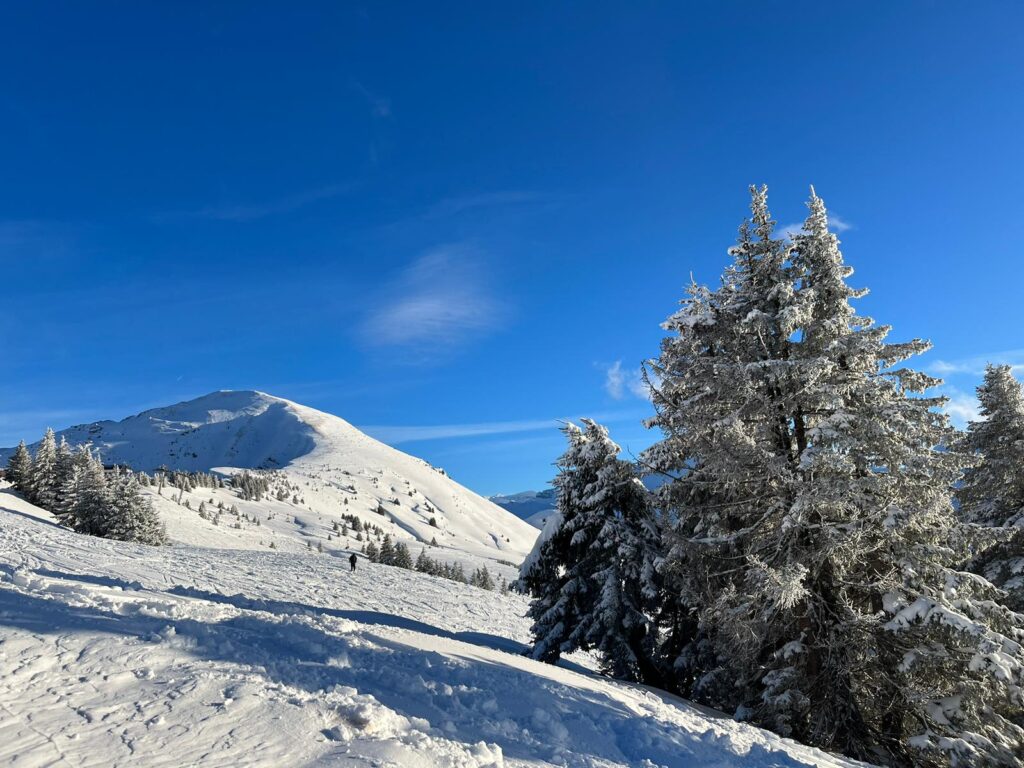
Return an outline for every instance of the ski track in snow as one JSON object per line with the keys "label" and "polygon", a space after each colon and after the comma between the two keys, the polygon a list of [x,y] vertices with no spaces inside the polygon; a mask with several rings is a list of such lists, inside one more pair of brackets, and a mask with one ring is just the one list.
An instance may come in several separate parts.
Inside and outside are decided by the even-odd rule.
{"label": "ski track in snow", "polygon": [[526,601],[395,568],[363,563],[354,574],[342,560],[310,554],[180,546],[151,548],[76,535],[54,525],[47,516],[6,489],[0,494],[0,766],[451,766],[472,768],[550,765],[604,768],[611,766],[848,766],[852,763],[735,722],[667,695],[605,679],[588,670],[586,656],[557,667],[522,658],[528,637]]}

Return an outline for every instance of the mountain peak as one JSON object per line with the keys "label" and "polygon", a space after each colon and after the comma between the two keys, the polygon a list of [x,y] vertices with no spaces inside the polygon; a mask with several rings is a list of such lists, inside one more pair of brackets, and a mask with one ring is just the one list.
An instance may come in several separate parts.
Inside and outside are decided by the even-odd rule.
{"label": "mountain peak", "polygon": [[[56,434],[72,445],[90,444],[108,464],[122,464],[148,473],[161,468],[186,471],[265,469],[286,471],[294,492],[307,493],[320,511],[359,513],[375,524],[390,521],[401,532],[426,544],[436,537],[466,551],[504,551],[513,556],[525,555],[534,541],[536,530],[503,509],[467,489],[423,461],[373,439],[339,417],[256,390],[220,390],[168,406],[154,408],[118,421],[102,421],[71,427]],[[0,466],[4,461],[10,450],[0,451]]]}

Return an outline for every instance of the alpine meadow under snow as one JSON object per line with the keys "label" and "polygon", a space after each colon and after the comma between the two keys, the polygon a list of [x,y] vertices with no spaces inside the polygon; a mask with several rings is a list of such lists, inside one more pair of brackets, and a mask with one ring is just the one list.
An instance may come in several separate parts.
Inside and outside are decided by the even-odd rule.
{"label": "alpine meadow under snow", "polygon": [[940,382],[903,364],[930,347],[925,341],[889,342],[890,329],[855,313],[856,290],[821,198],[812,190],[802,231],[778,236],[764,188],[751,188],[751,211],[718,286],[691,285],[644,377],[661,440],[630,462],[600,423],[566,424],[554,492],[494,498],[533,524],[460,486],[442,470],[372,439],[337,417],[259,392],[219,392],[128,418],[73,427],[0,452],[7,466],[0,505],[0,761],[17,766],[73,765],[618,766],[849,766],[866,763],[912,768],[1018,766],[1024,754],[1024,535],[1024,393],[1008,366],[990,366],[979,392],[983,416],[963,433],[953,428],[933,390]]}

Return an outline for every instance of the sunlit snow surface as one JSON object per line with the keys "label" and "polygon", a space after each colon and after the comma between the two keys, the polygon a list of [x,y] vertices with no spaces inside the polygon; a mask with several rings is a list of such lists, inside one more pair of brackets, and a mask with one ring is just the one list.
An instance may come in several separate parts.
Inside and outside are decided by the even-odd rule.
{"label": "sunlit snow surface", "polygon": [[847,765],[851,764],[709,713],[672,698],[600,678],[582,666],[566,668],[535,663],[520,656],[527,638],[524,598],[496,594],[407,571],[364,563],[352,574],[343,559],[312,553],[177,546],[156,549],[75,535],[54,525],[47,516],[0,486],[0,764],[22,766],[306,766],[750,766]]}

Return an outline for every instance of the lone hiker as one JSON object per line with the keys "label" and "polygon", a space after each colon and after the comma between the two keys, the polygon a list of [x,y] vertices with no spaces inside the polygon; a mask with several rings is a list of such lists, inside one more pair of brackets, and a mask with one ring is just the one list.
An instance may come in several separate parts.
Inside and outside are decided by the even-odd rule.
{"label": "lone hiker", "polygon": [[357,566],[357,561],[358,559],[356,554],[352,553],[349,559],[350,565],[351,567],[351,571],[355,571]]}

